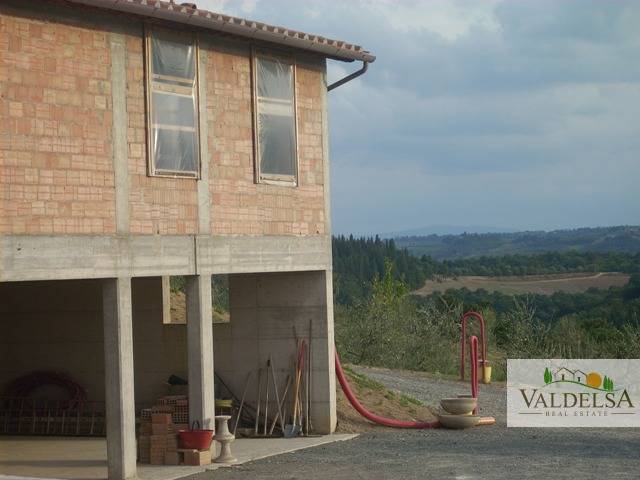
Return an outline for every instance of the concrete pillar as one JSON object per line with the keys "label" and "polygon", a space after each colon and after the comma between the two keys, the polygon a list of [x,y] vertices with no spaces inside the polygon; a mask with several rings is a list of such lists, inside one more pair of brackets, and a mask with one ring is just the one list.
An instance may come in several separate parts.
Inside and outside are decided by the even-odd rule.
{"label": "concrete pillar", "polygon": [[315,287],[321,291],[326,303],[324,312],[320,322],[326,323],[326,329],[317,328],[312,339],[312,362],[316,362],[312,366],[311,418],[314,419],[314,428],[317,433],[328,434],[334,432],[337,424],[336,397],[335,354],[334,330],[333,295],[332,270],[322,271],[322,278]]}
{"label": "concrete pillar", "polygon": [[190,422],[199,421],[202,428],[214,428],[214,380],[212,318],[211,283],[211,275],[186,276],[187,337],[188,359],[189,407]]}
{"label": "concrete pillar", "polygon": [[128,120],[126,100],[126,86],[127,82],[126,65],[126,38],[123,33],[110,33],[111,73],[112,111],[112,149],[115,184],[116,227],[118,235],[129,233],[130,216],[129,207],[130,181],[129,177],[127,137],[128,127]]}
{"label": "concrete pillar", "polygon": [[107,439],[108,479],[113,480],[128,480],[136,477],[136,454],[133,349],[131,289],[131,279],[123,277],[103,280],[103,316],[105,363],[105,386]]}

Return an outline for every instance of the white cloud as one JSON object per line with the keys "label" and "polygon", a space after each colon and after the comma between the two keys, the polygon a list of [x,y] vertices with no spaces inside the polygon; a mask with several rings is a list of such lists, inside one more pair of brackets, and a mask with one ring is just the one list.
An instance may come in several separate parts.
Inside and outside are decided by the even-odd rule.
{"label": "white cloud", "polygon": [[435,34],[448,41],[453,41],[467,34],[474,28],[481,28],[489,30],[499,30],[500,25],[494,14],[495,6],[500,2],[496,0],[476,1],[446,0],[434,0],[428,1],[373,0],[373,1],[359,1],[361,9],[373,9],[377,10],[388,19],[391,25],[395,30],[407,32],[413,30],[424,30]]}
{"label": "white cloud", "polygon": [[223,13],[228,15],[237,16],[241,16],[253,13],[255,10],[259,0],[196,0],[199,8],[215,12]]}

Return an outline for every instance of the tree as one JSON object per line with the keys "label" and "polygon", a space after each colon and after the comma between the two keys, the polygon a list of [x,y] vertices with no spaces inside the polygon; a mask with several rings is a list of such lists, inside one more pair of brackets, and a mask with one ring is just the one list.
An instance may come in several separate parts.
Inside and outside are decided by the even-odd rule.
{"label": "tree", "polygon": [[545,368],[544,377],[545,384],[547,384],[551,383],[552,379],[552,377],[551,373],[548,368]]}
{"label": "tree", "polygon": [[607,391],[613,391],[614,385],[613,381],[607,376],[605,376],[603,382],[603,389]]}

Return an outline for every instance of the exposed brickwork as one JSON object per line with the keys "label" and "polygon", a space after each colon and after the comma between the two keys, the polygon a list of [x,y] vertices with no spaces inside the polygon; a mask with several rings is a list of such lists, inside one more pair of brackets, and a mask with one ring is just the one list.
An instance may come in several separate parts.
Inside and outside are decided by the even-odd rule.
{"label": "exposed brickwork", "polygon": [[[59,23],[3,13],[0,17],[0,234],[114,234],[116,229],[114,176],[112,154],[112,109],[109,31],[86,26],[74,21]],[[222,235],[311,235],[325,234],[321,82],[324,65],[297,64],[297,95],[299,166],[299,187],[286,187],[254,183],[250,51],[245,45],[238,50],[217,45],[200,51],[207,61],[206,82],[208,137],[209,163],[211,233]],[[148,177],[147,165],[143,28],[141,24],[138,33],[126,35],[126,91],[128,159],[130,182],[130,230],[132,234],[196,234],[198,229],[197,182],[193,179]]]}
{"label": "exposed brickwork", "polygon": [[24,234],[111,233],[115,232],[114,178],[111,157],[111,126],[110,53],[107,34],[101,31],[4,15],[0,16],[0,234]]}
{"label": "exposed brickwork", "polygon": [[207,80],[207,115],[209,127],[209,148],[212,158],[210,187],[212,202],[211,221],[213,234],[228,234],[275,235],[280,234],[309,235],[325,233],[322,127],[321,68],[299,64],[297,68],[297,93],[299,160],[299,187],[294,187],[254,184],[254,161],[251,105],[252,99],[249,51],[229,51],[215,48],[207,52],[209,69]]}
{"label": "exposed brickwork", "polygon": [[146,117],[145,108],[144,45],[142,34],[138,36],[129,36],[127,40],[127,107],[129,127],[128,132],[128,145],[130,184],[130,232],[136,234],[197,234],[197,188],[195,179],[152,177],[147,176]]}

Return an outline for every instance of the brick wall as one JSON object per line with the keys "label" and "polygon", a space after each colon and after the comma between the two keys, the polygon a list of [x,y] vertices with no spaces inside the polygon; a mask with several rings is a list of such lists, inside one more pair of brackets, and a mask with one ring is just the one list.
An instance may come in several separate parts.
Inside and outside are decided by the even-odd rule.
{"label": "brick wall", "polygon": [[250,50],[231,50],[215,47],[208,51],[207,94],[207,114],[209,129],[209,150],[211,154],[210,187],[212,201],[211,222],[213,234],[280,234],[311,235],[325,233],[322,125],[322,107],[321,87],[323,66],[298,63],[296,83],[298,119],[299,163],[299,186],[295,188],[255,183],[251,103]]}
{"label": "brick wall", "polygon": [[127,39],[127,102],[128,124],[128,144],[130,187],[130,231],[134,234],[196,234],[198,221],[196,179],[149,177],[147,171],[146,121],[145,104],[144,45],[142,34],[135,36],[131,35]]}
{"label": "brick wall", "polygon": [[115,232],[114,179],[111,155],[111,126],[110,53],[107,34],[102,31],[2,14],[0,18],[0,234],[106,234]]}
{"label": "brick wall", "polygon": [[[115,192],[112,153],[112,112],[109,31],[88,26],[73,17],[69,9],[70,21],[62,23],[27,15],[11,15],[0,11],[0,234],[115,234]],[[321,87],[324,61],[299,62],[297,69],[297,94],[299,161],[299,186],[294,188],[255,183],[251,103],[250,52],[248,47],[217,44],[201,49],[207,64],[205,75],[207,105],[208,141],[209,163],[211,233],[221,235],[312,235],[325,233]],[[126,91],[128,158],[130,186],[130,230],[132,234],[196,234],[198,229],[197,182],[193,179],[148,177],[147,169],[144,63],[142,24],[132,24],[126,39]]]}

